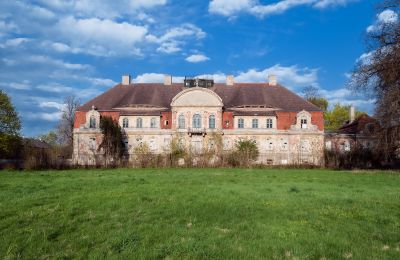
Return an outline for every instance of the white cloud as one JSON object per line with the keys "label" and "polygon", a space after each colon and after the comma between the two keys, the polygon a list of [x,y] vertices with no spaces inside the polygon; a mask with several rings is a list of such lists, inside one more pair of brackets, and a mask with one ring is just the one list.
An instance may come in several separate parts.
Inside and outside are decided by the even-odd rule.
{"label": "white cloud", "polygon": [[268,4],[262,4],[257,0],[212,0],[209,5],[208,9],[210,13],[217,14],[229,17],[235,16],[241,13],[248,13],[259,17],[263,17],[275,14],[283,13],[288,10],[297,6],[307,5],[322,9],[332,6],[343,5],[356,0],[284,0]]}
{"label": "white cloud", "polygon": [[38,63],[47,65],[51,65],[70,70],[85,70],[91,68],[91,66],[86,64],[77,64],[65,62],[63,60],[57,59],[52,58],[52,57],[40,55],[33,55],[25,58],[26,61],[34,63]]}
{"label": "white cloud", "polygon": [[188,62],[193,63],[197,63],[206,61],[210,59],[210,58],[202,54],[195,54],[188,56],[185,60]]}
{"label": "white cloud", "polygon": [[316,4],[315,2],[314,7],[323,9],[331,6],[344,6],[350,2],[354,1],[358,1],[356,0],[319,0],[321,1],[316,1]]}
{"label": "white cloud", "polygon": [[17,31],[18,30],[18,26],[13,22],[8,22],[0,20],[0,37],[5,35],[13,31]]}
{"label": "white cloud", "polygon": [[22,115],[26,118],[29,118],[29,120],[37,119],[42,120],[54,122],[60,120],[62,115],[62,113],[61,111],[53,112],[31,112],[27,111],[29,112],[24,112],[24,115]]}
{"label": "white cloud", "polygon": [[14,82],[4,83],[0,83],[0,86],[7,87],[5,88],[10,88],[18,90],[27,90],[31,89],[30,81],[26,80],[21,81],[23,82]]}
{"label": "white cloud", "polygon": [[397,13],[390,9],[387,9],[376,15],[376,21],[371,25],[367,27],[366,31],[369,33],[375,32],[376,31],[383,27],[382,26],[386,24],[395,23],[399,21],[399,18]]}
{"label": "white cloud", "polygon": [[136,14],[138,10],[154,8],[156,7],[165,5],[167,1],[165,0],[120,0],[118,1],[100,0],[95,1],[91,0],[40,0],[41,3],[47,7],[60,12],[67,10],[80,16],[90,17],[109,18],[116,18],[120,17],[124,15],[129,15]]}
{"label": "white cloud", "polygon": [[126,54],[139,54],[140,52],[135,45],[142,42],[147,32],[147,28],[143,26],[139,26],[124,22],[119,23],[111,20],[106,19],[102,20],[97,18],[79,19],[69,16],[71,17],[62,18],[58,23],[56,27],[62,37],[74,48],[78,48],[85,51],[90,54],[101,56],[107,56],[125,53]]}
{"label": "white cloud", "polygon": [[177,52],[181,50],[181,46],[183,46],[189,38],[202,39],[207,35],[201,28],[189,23],[187,23],[180,26],[171,28],[167,30],[165,34],[159,37],[154,35],[150,34],[146,36],[146,40],[151,43],[156,43],[160,44],[157,51],[168,54]]}
{"label": "white cloud", "polygon": [[160,83],[164,81],[164,74],[154,73],[145,73],[143,74],[139,75],[135,78],[131,80],[134,82],[139,83]]}
{"label": "white cloud", "polygon": [[2,48],[17,47],[25,43],[30,41],[30,39],[26,38],[12,38],[14,39],[9,39],[4,42],[5,43],[0,43],[0,48]]}
{"label": "white cloud", "polygon": [[65,105],[62,103],[60,103],[52,101],[41,101],[43,102],[39,102],[39,107],[44,108],[54,108],[61,111],[62,110],[64,109]]}
{"label": "white cloud", "polygon": [[273,66],[262,70],[250,69],[245,72],[241,72],[235,77],[235,81],[240,82],[266,82],[269,75],[276,75],[278,82],[280,82],[284,85],[290,88],[294,88],[307,86],[312,85],[317,85],[318,78],[317,75],[318,69],[300,68],[297,66],[291,66],[287,67],[277,64]]}
{"label": "white cloud", "polygon": [[43,91],[57,93],[69,93],[73,92],[74,89],[70,87],[68,87],[58,83],[53,83],[49,84],[42,84],[37,86],[36,88]]}

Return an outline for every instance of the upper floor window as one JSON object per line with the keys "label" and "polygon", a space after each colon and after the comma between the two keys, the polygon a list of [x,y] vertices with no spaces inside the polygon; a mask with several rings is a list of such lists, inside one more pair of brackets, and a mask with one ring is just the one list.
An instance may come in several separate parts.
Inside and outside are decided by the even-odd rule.
{"label": "upper floor window", "polygon": [[302,129],[306,129],[307,127],[307,118],[301,118],[300,122],[301,126]]}
{"label": "upper floor window", "polygon": [[156,118],[151,118],[150,125],[151,128],[156,128]]}
{"label": "upper floor window", "polygon": [[266,123],[266,128],[273,128],[273,120],[271,118],[267,118]]}
{"label": "upper floor window", "polygon": [[243,118],[239,118],[238,121],[238,128],[244,128],[244,119]]}
{"label": "upper floor window", "polygon": [[96,120],[95,116],[92,115],[90,118],[89,124],[89,128],[96,128]]}
{"label": "upper floor window", "polygon": [[215,127],[215,116],[214,115],[210,115],[209,118],[209,127],[210,129],[214,129]]}
{"label": "upper floor window", "polygon": [[184,129],[185,127],[185,118],[183,114],[181,114],[180,116],[179,114],[178,121],[178,128],[180,129]]}
{"label": "upper floor window", "polygon": [[197,114],[196,113],[193,117],[193,128],[201,128],[201,115]]}
{"label": "upper floor window", "polygon": [[137,118],[136,121],[136,127],[138,128],[142,128],[142,118]]}
{"label": "upper floor window", "polygon": [[258,128],[258,119],[252,119],[252,128]]}
{"label": "upper floor window", "polygon": [[128,118],[124,118],[123,121],[123,128],[128,128],[129,126],[129,122]]}

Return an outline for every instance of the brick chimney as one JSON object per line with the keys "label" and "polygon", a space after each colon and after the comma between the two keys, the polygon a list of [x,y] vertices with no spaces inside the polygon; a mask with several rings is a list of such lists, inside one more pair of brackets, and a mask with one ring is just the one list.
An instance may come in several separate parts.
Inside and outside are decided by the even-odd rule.
{"label": "brick chimney", "polygon": [[355,107],[352,105],[351,104],[349,111],[349,115],[350,123],[354,121],[355,119]]}
{"label": "brick chimney", "polygon": [[164,85],[172,85],[172,76],[170,75],[166,75],[168,74],[164,75]]}
{"label": "brick chimney", "polygon": [[268,78],[268,82],[270,86],[276,86],[277,84],[277,79],[276,75],[269,75]]}
{"label": "brick chimney", "polygon": [[128,75],[123,75],[122,78],[122,85],[130,85],[131,81],[131,77],[128,73]]}
{"label": "brick chimney", "polygon": [[226,85],[231,86],[235,85],[234,84],[234,76],[232,75],[227,75],[226,78]]}

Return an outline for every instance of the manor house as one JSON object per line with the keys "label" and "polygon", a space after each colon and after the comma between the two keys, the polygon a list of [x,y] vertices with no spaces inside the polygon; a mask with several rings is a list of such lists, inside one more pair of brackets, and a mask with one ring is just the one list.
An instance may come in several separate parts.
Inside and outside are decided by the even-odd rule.
{"label": "manor house", "polygon": [[131,76],[122,76],[122,82],[78,108],[75,115],[73,161],[78,164],[93,164],[99,153],[98,147],[102,139],[99,124],[102,116],[110,116],[118,122],[125,133],[126,152],[132,159],[137,147],[146,144],[152,153],[165,153],[171,149],[171,142],[176,142],[190,153],[196,154],[215,149],[220,153],[231,151],[235,148],[235,143],[241,139],[250,139],[256,141],[260,154],[258,160],[261,163],[277,165],[284,164],[299,164],[303,163],[319,165],[323,164],[324,134],[324,120],[322,111],[318,108],[279,84],[275,76],[271,76],[263,83],[236,83],[233,76],[227,76],[225,83],[215,83],[211,80],[199,79],[186,79],[182,82],[174,83],[171,76],[166,75],[163,83],[131,83]]}

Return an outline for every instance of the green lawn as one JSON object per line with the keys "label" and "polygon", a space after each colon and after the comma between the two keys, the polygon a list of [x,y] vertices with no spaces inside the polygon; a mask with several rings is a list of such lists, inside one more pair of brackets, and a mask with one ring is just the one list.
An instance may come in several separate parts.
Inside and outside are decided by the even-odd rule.
{"label": "green lawn", "polygon": [[18,172],[0,171],[0,258],[26,258],[30,259],[63,258],[93,258],[152,259],[157,258],[180,259],[217,258],[252,259],[257,258],[272,259],[400,259],[400,174],[385,172],[344,172],[324,170],[244,169],[118,169],[114,170],[85,170]]}

